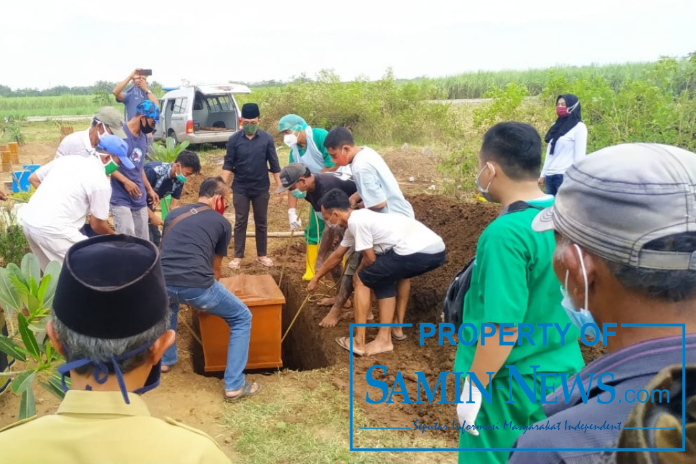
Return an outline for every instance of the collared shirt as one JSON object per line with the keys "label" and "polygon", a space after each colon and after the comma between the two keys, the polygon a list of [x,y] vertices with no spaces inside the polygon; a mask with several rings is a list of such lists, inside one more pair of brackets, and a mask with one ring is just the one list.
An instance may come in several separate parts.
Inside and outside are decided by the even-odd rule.
{"label": "collared shirt", "polygon": [[0,455],[5,463],[55,463],[90,464],[94,463],[113,464],[149,463],[214,464],[231,463],[212,437],[201,431],[186,426],[168,418],[164,420],[152,417],[144,401],[136,394],[129,394],[130,404],[126,404],[120,391],[110,392],[84,391],[71,390],[67,392],[55,415],[49,415],[8,427],[0,433]]}
{"label": "collared shirt", "polygon": [[223,170],[234,172],[234,179],[232,185],[233,192],[248,195],[257,195],[268,191],[270,186],[268,172],[279,174],[281,170],[272,136],[268,133],[259,129],[250,140],[243,131],[239,131],[232,135],[228,141],[226,154],[224,159]]}
{"label": "collared shirt", "polygon": [[125,108],[124,114],[125,116],[126,123],[136,115],[136,110],[139,104],[144,101],[149,100],[147,92],[143,91],[140,87],[134,85],[124,92],[124,98],[122,101],[116,100],[124,104]]}
{"label": "collared shirt", "polygon": [[354,158],[351,165],[353,177],[365,208],[370,208],[386,201],[386,205],[379,212],[400,214],[411,218],[415,217],[412,206],[405,198],[394,175],[382,157],[370,147],[362,147]]}
{"label": "collared shirt", "polygon": [[168,164],[163,162],[151,162],[144,165],[145,173],[149,183],[160,198],[163,198],[168,195],[171,195],[173,199],[180,199],[181,194],[183,189],[184,183],[177,180],[176,175],[173,179],[171,176],[172,164]]}
{"label": "collared shirt", "polygon": [[66,136],[60,143],[56,151],[55,159],[63,156],[76,155],[86,157],[92,155],[96,155],[96,151],[92,144],[89,135],[89,129],[81,131],[74,132]]}
{"label": "collared shirt", "polygon": [[[547,397],[547,401],[557,400],[556,404],[547,404],[543,406],[551,426],[560,423],[560,430],[529,430],[520,436],[513,447],[526,449],[535,448],[613,448],[629,415],[638,402],[636,396],[660,370],[669,365],[682,363],[682,336],[650,340],[629,346],[602,357],[587,365],[579,374],[586,392],[590,383],[590,373],[594,374],[586,405],[577,385],[566,402],[562,386]],[[609,452],[582,451],[521,451],[512,453],[508,462],[512,464],[592,464],[603,462]],[[696,363],[696,334],[686,335],[686,363]],[[616,391],[612,399],[611,393],[606,386],[601,389],[597,386],[597,379],[604,374],[613,374],[614,380],[605,375],[603,381],[605,385],[611,385]],[[593,425],[602,429],[566,430],[566,425],[574,427],[581,425]],[[572,389],[576,376],[567,380],[568,390]],[[659,402],[656,393],[654,401]],[[607,404],[599,403],[600,399]]]}

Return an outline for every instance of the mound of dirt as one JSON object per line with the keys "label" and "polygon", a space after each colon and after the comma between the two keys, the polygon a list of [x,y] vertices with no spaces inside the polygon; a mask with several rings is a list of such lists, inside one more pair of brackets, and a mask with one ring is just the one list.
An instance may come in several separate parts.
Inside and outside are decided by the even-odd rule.
{"label": "mound of dirt", "polygon": [[[426,400],[419,404],[401,404],[401,396],[394,397],[394,404],[367,404],[366,397],[368,392],[374,397],[375,389],[366,385],[365,377],[368,369],[374,365],[388,366],[387,376],[372,375],[393,385],[396,372],[404,373],[410,398],[415,403],[418,399],[416,373],[423,372],[432,388],[440,372],[451,372],[456,348],[448,345],[439,346],[436,340],[427,340],[421,347],[418,337],[420,323],[438,323],[444,295],[451,279],[468,261],[474,254],[478,237],[483,230],[497,215],[498,207],[481,203],[460,203],[450,198],[427,195],[418,195],[408,197],[419,220],[443,237],[447,247],[447,261],[443,266],[425,275],[412,279],[410,302],[405,322],[414,324],[413,328],[404,329],[409,339],[396,343],[394,351],[371,358],[353,358],[353,385],[355,401],[364,409],[377,426],[412,427],[415,419],[430,425],[451,423],[457,414],[451,404],[431,404]],[[334,328],[322,329],[317,325],[329,309],[309,303],[295,323],[291,333],[284,345],[284,359],[291,359],[295,367],[308,369],[329,365],[348,366],[349,354],[335,343],[335,338],[347,335],[351,320],[343,320]],[[285,327],[292,319],[295,311],[306,295],[306,282],[301,282],[299,269],[293,266],[284,289],[289,303],[283,316]],[[340,369],[334,379],[334,384],[346,392],[350,389],[350,380],[347,370]],[[438,431],[452,444],[456,444],[457,432]],[[451,375],[447,387],[448,400],[453,401],[454,381]],[[368,328],[368,341],[376,334],[377,328]],[[375,323],[392,321],[379,321],[377,309],[374,304]]]}

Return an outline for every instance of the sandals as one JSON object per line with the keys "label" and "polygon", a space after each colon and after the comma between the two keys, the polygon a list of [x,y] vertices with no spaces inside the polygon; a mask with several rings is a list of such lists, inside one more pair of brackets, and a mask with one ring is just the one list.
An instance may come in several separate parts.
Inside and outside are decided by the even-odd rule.
{"label": "sandals", "polygon": [[402,335],[397,337],[392,331],[391,336],[391,338],[395,341],[403,341],[407,339],[408,337],[407,335],[403,334]]}
{"label": "sandals", "polygon": [[[233,397],[227,396],[226,391],[224,395],[225,402],[234,402],[240,400],[241,398],[253,396],[260,392],[262,389],[262,385],[255,382],[251,383],[249,382],[245,382],[241,392]],[[252,388],[254,384],[258,385],[258,389],[252,393]]]}
{"label": "sandals", "polygon": [[161,369],[160,367],[161,373],[169,373],[173,369],[173,365],[161,365]]}
{"label": "sandals", "polygon": [[[339,337],[335,339],[336,343],[342,348],[350,352],[350,344],[348,340],[347,341],[348,337]],[[354,355],[360,357],[364,356],[364,352],[363,351],[358,349],[354,346],[352,351]]]}
{"label": "sandals", "polygon": [[271,267],[274,266],[274,262],[269,258],[266,256],[262,257],[257,257],[255,261],[262,265],[267,267]]}
{"label": "sandals", "polygon": [[241,267],[242,259],[240,258],[234,258],[233,260],[229,262],[228,267],[230,269],[235,270],[239,270]]}

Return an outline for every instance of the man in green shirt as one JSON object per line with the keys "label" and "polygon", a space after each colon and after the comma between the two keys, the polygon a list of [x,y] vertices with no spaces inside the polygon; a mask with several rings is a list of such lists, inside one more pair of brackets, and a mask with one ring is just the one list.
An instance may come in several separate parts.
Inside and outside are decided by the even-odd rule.
{"label": "man in green shirt", "polygon": [[[290,148],[289,163],[302,163],[309,169],[312,174],[335,171],[340,168],[332,160],[324,145],[324,141],[328,133],[325,129],[310,127],[304,119],[294,114],[288,114],[281,118],[278,125],[278,129],[284,139],[284,143]],[[302,279],[308,281],[313,278],[320,239],[323,233],[324,225],[321,215],[317,215],[312,208],[309,215],[309,223],[303,232],[307,246],[306,272]],[[296,210],[297,200],[303,198],[305,193],[295,189],[289,197],[288,204],[288,216],[291,230],[297,230],[302,226]]]}
{"label": "man in green shirt", "polygon": [[[478,328],[484,323],[496,324],[496,336],[486,338],[484,346],[479,335],[478,342],[467,346],[459,341],[453,371],[463,373],[461,403],[457,405],[459,425],[485,427],[491,425],[493,429],[464,430],[460,431],[459,448],[511,448],[521,431],[519,427],[535,423],[545,418],[540,399],[546,397],[539,375],[536,376],[537,404],[531,403],[516,380],[511,383],[509,365],[515,366],[530,387],[534,386],[534,365],[538,374],[543,372],[575,374],[584,366],[578,340],[580,333],[570,322],[561,305],[562,297],[552,266],[552,258],[555,246],[553,233],[535,233],[530,225],[540,209],[552,205],[554,197],[542,194],[537,183],[541,165],[541,137],[531,125],[515,122],[496,124],[485,134],[479,156],[479,172],[476,180],[478,188],[487,201],[499,203],[503,206],[502,214],[485,229],[478,240],[470,287],[465,296],[462,320]],[[459,463],[506,463],[510,452],[500,451],[468,452],[460,450]],[[501,346],[499,334],[503,323],[513,324],[526,323],[534,325],[533,344],[521,336],[519,343],[517,328],[502,327],[510,336],[505,337],[505,343],[515,342],[514,346]],[[491,392],[491,402],[484,402],[476,384],[468,379],[467,372],[474,373],[485,389]],[[528,203],[531,208],[505,214],[509,206],[520,201]],[[464,330],[464,340],[473,340],[476,335],[470,330]],[[563,338],[553,326],[554,322],[567,331]],[[539,323],[551,324],[545,335]],[[518,429],[504,426],[505,421],[514,423]],[[488,372],[494,373],[490,387]],[[468,403],[470,382],[472,403]]]}

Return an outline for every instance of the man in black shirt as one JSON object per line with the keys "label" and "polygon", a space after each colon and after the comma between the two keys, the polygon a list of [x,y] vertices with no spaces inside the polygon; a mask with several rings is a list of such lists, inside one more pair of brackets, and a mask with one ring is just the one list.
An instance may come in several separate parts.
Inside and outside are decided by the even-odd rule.
{"label": "man in black shirt", "polygon": [[[293,196],[299,199],[303,198],[310,203],[317,214],[317,218],[322,218],[320,200],[327,192],[337,188],[345,192],[350,197],[358,190],[351,174],[339,171],[313,174],[303,163],[291,163],[282,170],[280,174],[282,185],[276,189],[276,193],[281,193],[289,189]],[[353,276],[357,268],[359,255],[353,252],[346,259],[346,268],[340,283],[341,271],[337,266],[332,272],[335,283],[340,285],[339,289],[335,298],[327,298],[318,302],[318,305],[332,305],[331,309],[319,325],[323,327],[334,327],[340,319],[342,309],[347,302],[353,290]],[[327,257],[340,243],[343,238],[344,229],[335,227],[327,223],[321,238],[315,267],[315,271],[319,270]]]}
{"label": "man in black shirt", "polygon": [[[259,384],[246,382],[243,371],[247,363],[251,326],[251,313],[246,305],[219,282],[222,260],[226,255],[231,236],[231,225],[222,215],[229,206],[229,188],[220,176],[204,180],[200,187],[198,203],[180,207],[170,212],[165,220],[162,240],[161,259],[171,311],[171,329],[176,330],[179,305],[183,303],[224,319],[230,328],[227,363],[224,378],[226,400],[234,400],[255,394],[262,388]],[[162,372],[168,372],[177,361],[176,343],[167,350],[162,358]]]}
{"label": "man in black shirt", "polygon": [[260,112],[256,103],[248,103],[242,106],[242,121],[243,131],[236,132],[228,142],[221,176],[227,184],[232,177],[233,204],[235,211],[234,241],[235,247],[235,256],[228,266],[232,269],[239,269],[244,256],[247,225],[250,207],[253,207],[256,236],[257,262],[270,268],[274,263],[267,255],[267,216],[270,184],[268,176],[269,171],[273,174],[277,188],[280,184],[280,167],[272,136],[258,128]]}

